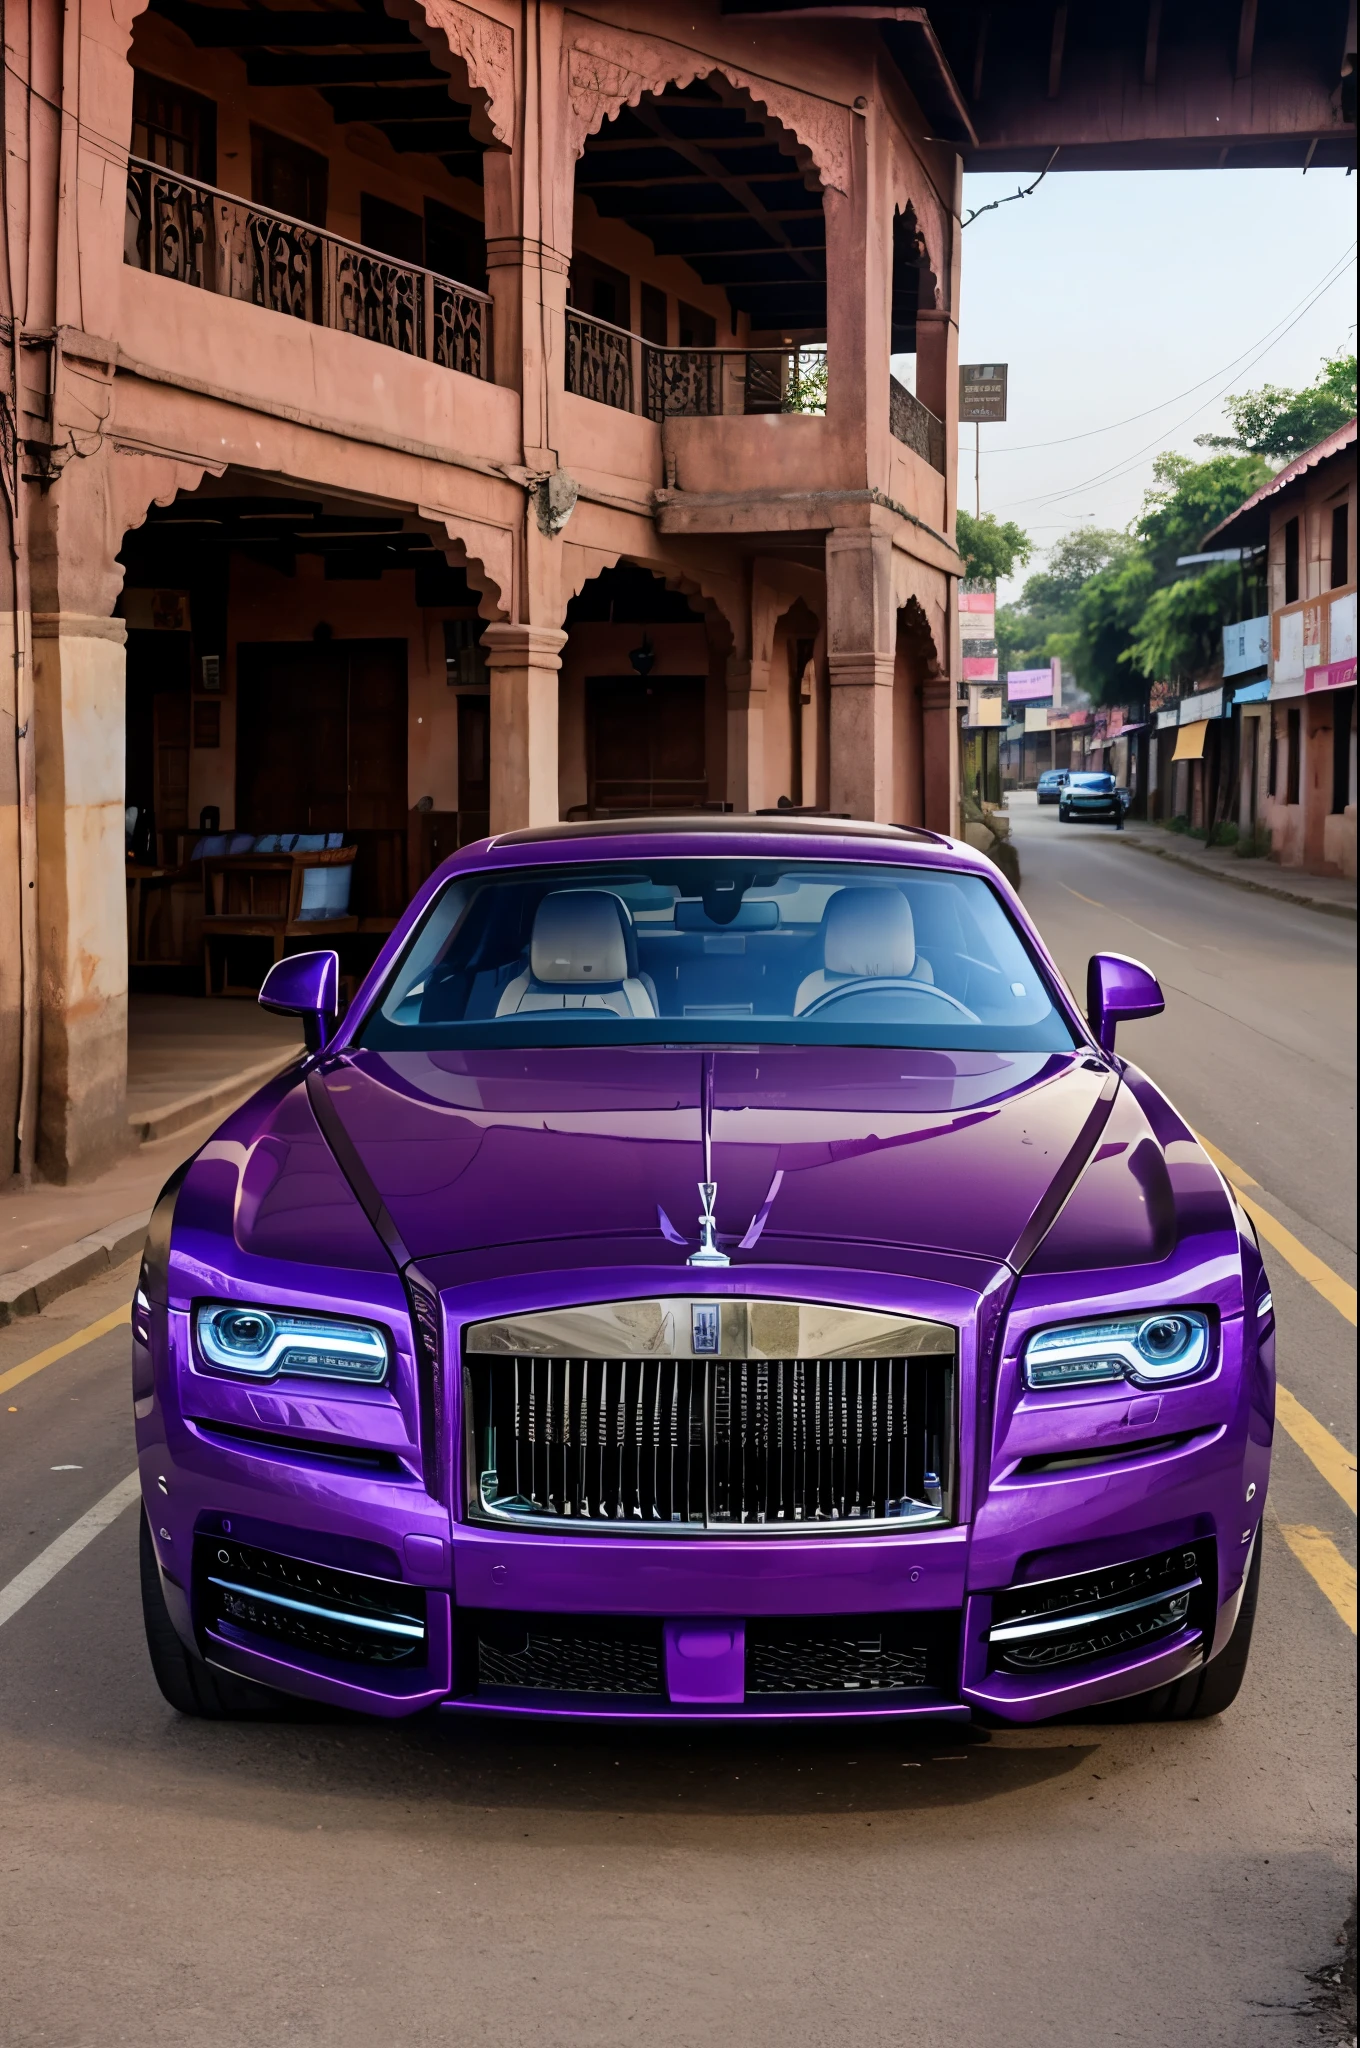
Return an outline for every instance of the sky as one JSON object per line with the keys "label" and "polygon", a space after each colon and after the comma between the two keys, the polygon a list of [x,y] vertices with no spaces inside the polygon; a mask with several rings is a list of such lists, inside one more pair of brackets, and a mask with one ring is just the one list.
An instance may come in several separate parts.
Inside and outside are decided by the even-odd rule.
{"label": "sky", "polygon": [[[981,508],[1024,525],[1040,553],[1077,525],[1124,526],[1140,507],[1157,452],[1172,448],[1203,460],[1194,436],[1227,428],[1220,396],[1272,383],[1289,387],[1312,383],[1323,356],[1356,346],[1356,180],[1339,171],[1224,171],[1051,174],[1030,197],[979,216],[964,232],[960,360],[1009,362],[1009,420],[981,427]],[[965,177],[964,212],[1016,190],[1030,179],[992,174]],[[960,503],[973,508],[973,429],[960,428]],[[1335,281],[1303,311],[1330,273]]]}

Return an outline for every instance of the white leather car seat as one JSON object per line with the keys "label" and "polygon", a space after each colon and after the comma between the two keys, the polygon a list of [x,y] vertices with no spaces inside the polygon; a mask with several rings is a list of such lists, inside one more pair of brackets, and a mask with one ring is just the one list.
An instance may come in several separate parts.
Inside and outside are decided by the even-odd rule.
{"label": "white leather car seat", "polygon": [[916,952],[914,924],[911,908],[903,893],[891,885],[841,888],[828,900],[822,922],[823,966],[810,972],[799,985],[793,1007],[795,1017],[835,986],[856,980],[913,978],[933,984],[934,976],[928,962]]}
{"label": "white leather car seat", "polygon": [[606,891],[564,890],[545,896],[536,913],[530,943],[529,966],[504,989],[497,1006],[497,1016],[559,1010],[609,1011],[622,1018],[653,1018],[657,1013],[644,980],[628,972],[628,952],[623,922],[624,911],[619,899]]}

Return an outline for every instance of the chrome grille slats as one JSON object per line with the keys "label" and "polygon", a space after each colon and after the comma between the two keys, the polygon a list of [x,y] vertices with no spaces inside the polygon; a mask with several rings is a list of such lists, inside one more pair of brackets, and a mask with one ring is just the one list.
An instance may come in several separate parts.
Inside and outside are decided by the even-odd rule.
{"label": "chrome grille slats", "polygon": [[954,1360],[936,1355],[824,1359],[591,1358],[470,1356],[465,1363],[465,1421],[470,1509],[475,1519],[543,1527],[576,1524],[651,1532],[710,1529],[738,1533],[899,1527],[949,1519],[952,1509]]}

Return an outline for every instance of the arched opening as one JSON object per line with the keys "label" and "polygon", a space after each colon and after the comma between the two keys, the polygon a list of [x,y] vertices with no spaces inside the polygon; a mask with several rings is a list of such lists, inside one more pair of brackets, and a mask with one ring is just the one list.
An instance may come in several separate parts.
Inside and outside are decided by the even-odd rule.
{"label": "arched opening", "polygon": [[827,729],[829,724],[829,706],[820,657],[824,651],[822,623],[801,597],[777,621],[774,632],[764,728],[765,782],[779,808],[825,809],[828,799]]}
{"label": "arched opening", "polygon": [[797,141],[744,93],[716,75],[644,94],[587,138],[578,163],[568,321],[568,388],[581,396],[660,419],[672,416],[824,410],[826,391],[826,243],[820,182],[799,160]]}
{"label": "arched opening", "polygon": [[561,656],[560,763],[562,812],[565,817],[599,817],[725,808],[725,659],[730,637],[713,607],[669,585],[665,577],[635,563],[621,562],[597,575],[570,601],[566,616],[567,641]]}
{"label": "arched opening", "polygon": [[379,9],[277,12],[202,4],[200,0],[155,0],[132,24],[133,102],[125,261],[186,284],[365,338],[480,378],[492,375],[482,178],[483,150],[492,135],[485,100],[442,41]]}
{"label": "arched opening", "polygon": [[[923,392],[920,359],[924,320],[936,310],[936,281],[914,211],[908,204],[893,214],[890,351],[891,355],[890,425],[893,436],[929,462],[940,474],[945,472],[944,406],[937,392]],[[938,410],[932,409],[929,399],[934,398]]]}
{"label": "arched opening", "polygon": [[336,946],[348,976],[364,972],[416,888],[445,855],[488,829],[487,672],[480,651],[483,600],[477,566],[451,563],[448,537],[403,508],[317,490],[300,493],[232,469],[150,512],[123,540],[120,613],[126,629],[126,784],[131,989],[213,990],[256,988],[272,957],[322,941]]}

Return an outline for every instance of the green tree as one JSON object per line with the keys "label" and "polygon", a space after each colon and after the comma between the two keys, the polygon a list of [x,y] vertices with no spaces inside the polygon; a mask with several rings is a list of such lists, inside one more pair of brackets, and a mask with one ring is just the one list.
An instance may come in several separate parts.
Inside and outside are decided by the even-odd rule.
{"label": "green tree", "polygon": [[959,508],[956,521],[956,535],[958,548],[965,561],[965,576],[971,579],[995,581],[1012,576],[1016,567],[1027,564],[1033,552],[1033,542],[1016,522],[999,522],[993,513],[983,514],[979,519]]}
{"label": "green tree", "polygon": [[1057,656],[1067,663],[1073,659],[1072,646],[1077,596],[1089,578],[1130,553],[1136,543],[1126,534],[1110,529],[1080,528],[1060,539],[1050,551],[1046,568],[1028,578],[1017,601],[997,609],[997,636],[1000,671],[1038,667]]}
{"label": "green tree", "polygon": [[1262,456],[1277,464],[1288,461],[1312,447],[1357,414],[1357,357],[1352,353],[1325,358],[1313,385],[1295,392],[1268,384],[1254,391],[1228,397],[1224,406],[1235,431],[1231,436],[1198,436],[1198,445],[1219,449],[1234,449]]}
{"label": "green tree", "polygon": [[1212,665],[1221,652],[1221,627],[1235,615],[1240,578],[1235,565],[1221,563],[1202,574],[1177,581],[1154,592],[1144,606],[1131,640],[1117,659],[1139,677],[1183,682],[1195,679]]}
{"label": "green tree", "polygon": [[1167,452],[1156,458],[1153,467],[1154,482],[1134,523],[1134,534],[1154,564],[1159,580],[1173,580],[1178,556],[1199,552],[1204,535],[1232,512],[1273,474],[1263,457],[1253,454],[1220,454],[1198,463],[1186,455]]}
{"label": "green tree", "polygon": [[1070,658],[1081,684],[1098,704],[1126,702],[1131,695],[1143,695],[1152,676],[1121,660],[1136,634],[1144,611],[1157,588],[1158,574],[1149,550],[1140,547],[1096,574],[1083,586],[1075,605],[1075,627]]}

